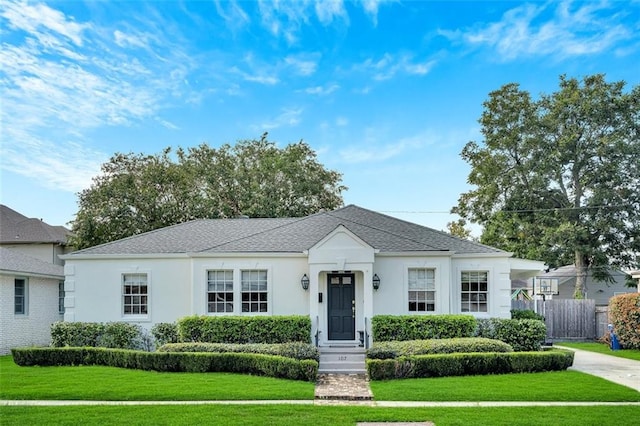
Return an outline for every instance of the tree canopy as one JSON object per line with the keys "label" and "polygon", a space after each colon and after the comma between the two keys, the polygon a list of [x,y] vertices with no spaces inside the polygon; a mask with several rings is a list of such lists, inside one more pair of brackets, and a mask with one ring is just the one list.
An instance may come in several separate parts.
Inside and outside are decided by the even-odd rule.
{"label": "tree canopy", "polygon": [[584,297],[587,273],[599,280],[610,280],[609,267],[637,269],[640,258],[640,85],[625,92],[625,81],[608,83],[603,75],[597,74],[579,80],[561,75],[558,90],[550,94],[543,94],[536,100],[514,82],[490,93],[480,120],[483,142],[468,142],[460,155],[472,167],[467,181],[475,188],[462,194],[453,210],[463,218],[484,226],[480,242],[502,248],[524,258],[544,260],[551,268],[575,263],[577,276],[574,298]]}
{"label": "tree canopy", "polygon": [[342,174],[328,169],[318,162],[314,151],[303,141],[280,148],[268,141],[266,132],[259,140],[240,141],[234,146],[226,144],[217,149],[204,144],[187,150],[167,148],[157,155],[116,153],[101,169],[102,173],[94,178],[91,186],[79,193],[79,210],[72,224],[73,237],[71,242],[76,248],[81,249],[194,219],[210,218],[259,217],[301,217],[326,209],[332,210],[343,205],[342,192],[347,188],[341,184]]}

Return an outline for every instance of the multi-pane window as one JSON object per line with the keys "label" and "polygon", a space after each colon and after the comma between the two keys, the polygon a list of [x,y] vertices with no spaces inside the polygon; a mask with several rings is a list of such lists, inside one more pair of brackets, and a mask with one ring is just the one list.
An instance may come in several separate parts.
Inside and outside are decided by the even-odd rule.
{"label": "multi-pane window", "polygon": [[408,272],[408,310],[414,312],[422,312],[435,311],[435,270],[424,268],[410,268]]}
{"label": "multi-pane window", "polygon": [[147,274],[123,274],[123,311],[124,315],[148,315],[148,293]]}
{"label": "multi-pane window", "polygon": [[27,284],[26,279],[16,278],[14,281],[14,313],[18,315],[27,315]]}
{"label": "multi-pane window", "polygon": [[213,271],[208,271],[207,283],[208,311],[209,313],[228,312],[233,312],[233,304],[234,300],[233,287],[233,270],[215,270]]}
{"label": "multi-pane window", "polygon": [[242,312],[267,312],[267,270],[245,270],[241,272],[241,286]]}
{"label": "multi-pane window", "polygon": [[488,312],[488,307],[487,303],[488,299],[488,273],[485,271],[464,271],[461,275],[461,312]]}
{"label": "multi-pane window", "polygon": [[65,292],[64,287],[64,281],[59,281],[58,288],[58,309],[60,314],[64,314],[65,310],[64,305]]}

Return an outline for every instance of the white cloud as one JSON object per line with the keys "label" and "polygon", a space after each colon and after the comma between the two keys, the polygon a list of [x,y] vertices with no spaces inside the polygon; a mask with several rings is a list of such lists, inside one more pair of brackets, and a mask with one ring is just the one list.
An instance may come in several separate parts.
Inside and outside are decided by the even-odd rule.
{"label": "white cloud", "polygon": [[250,23],[250,19],[247,13],[240,6],[237,1],[234,0],[221,2],[220,0],[215,0],[214,4],[217,12],[225,21],[228,27],[234,30],[234,31],[239,29]]}
{"label": "white cloud", "polygon": [[[347,163],[382,162],[398,156],[409,150],[416,150],[426,145],[431,144],[433,140],[433,135],[429,130],[422,133],[400,139],[391,143],[381,144],[375,140],[371,140],[365,145],[351,147],[341,150],[339,154],[342,160]],[[367,133],[372,134],[377,133],[377,129],[370,129]],[[364,139],[369,139],[366,135]]]}
{"label": "white cloud", "polygon": [[274,76],[262,75],[250,75],[246,74],[243,78],[247,81],[253,82],[265,85],[273,85],[278,84],[279,80],[278,78]]}
{"label": "white cloud", "polygon": [[334,92],[340,88],[341,87],[337,84],[333,83],[325,86],[317,86],[306,88],[304,91],[305,93],[313,95],[324,96],[328,95]]}
{"label": "white cloud", "polygon": [[378,22],[378,15],[379,7],[381,4],[390,2],[390,0],[364,0],[360,2],[360,3],[363,8],[365,12],[371,19],[374,25],[377,26]]}
{"label": "white cloud", "polygon": [[436,64],[436,60],[414,61],[413,55],[408,54],[396,55],[386,53],[379,59],[369,58],[362,63],[354,66],[354,70],[370,73],[373,79],[378,81],[382,81],[390,79],[394,77],[398,74],[421,75],[426,75],[433,67]]}
{"label": "white cloud", "polygon": [[472,29],[453,31],[440,30],[441,34],[453,40],[459,40],[471,46],[486,46],[496,51],[502,60],[507,61],[522,57],[551,55],[560,58],[600,53],[634,37],[633,33],[619,22],[619,14],[608,14],[609,7],[606,2],[592,2],[580,3],[562,2],[556,6],[555,11],[549,10],[557,3],[528,4],[509,10],[503,15],[501,20]]}
{"label": "white cloud", "polygon": [[325,25],[331,24],[335,17],[336,18],[348,19],[346,11],[342,0],[324,0],[320,1],[316,1],[315,6],[315,11],[319,21]]}
{"label": "white cloud", "polygon": [[291,127],[295,126],[299,124],[301,120],[301,116],[303,112],[303,108],[284,108],[281,113],[277,116],[272,118],[267,121],[257,125],[252,126],[253,129],[257,131],[266,131],[271,130],[282,127]]}
{"label": "white cloud", "polygon": [[319,55],[315,54],[309,55],[299,55],[295,56],[291,55],[287,56],[284,60],[285,64],[293,68],[297,74],[304,76],[308,76],[314,74],[317,69],[317,61],[315,58]]}

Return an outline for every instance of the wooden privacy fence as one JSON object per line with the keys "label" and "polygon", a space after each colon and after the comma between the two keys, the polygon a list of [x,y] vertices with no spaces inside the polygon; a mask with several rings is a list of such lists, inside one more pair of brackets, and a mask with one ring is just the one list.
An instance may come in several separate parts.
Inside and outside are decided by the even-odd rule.
{"label": "wooden privacy fence", "polygon": [[570,299],[525,301],[517,300],[512,301],[512,309],[527,309],[534,310],[545,317],[545,322],[547,329],[547,340],[592,340],[603,336],[607,331],[608,316],[606,307],[596,307],[595,300],[591,299],[578,300]]}

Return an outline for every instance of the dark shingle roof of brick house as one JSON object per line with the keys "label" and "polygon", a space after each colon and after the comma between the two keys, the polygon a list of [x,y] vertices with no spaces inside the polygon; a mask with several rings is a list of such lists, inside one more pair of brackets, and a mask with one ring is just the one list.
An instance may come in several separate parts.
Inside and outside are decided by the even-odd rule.
{"label": "dark shingle roof of brick house", "polygon": [[145,254],[210,253],[301,253],[311,248],[331,232],[341,225],[374,248],[382,252],[446,251],[458,253],[506,253],[498,249],[455,237],[449,234],[355,206],[350,205],[334,211],[323,212],[301,218],[209,219],[196,220],[164,228],[75,252],[70,256],[87,254],[107,255]]}
{"label": "dark shingle roof of brick house", "polygon": [[34,258],[16,250],[0,247],[0,271],[21,274],[31,274],[56,277],[60,278],[64,278],[64,268],[60,265],[53,264]]}
{"label": "dark shingle roof of brick house", "polygon": [[70,231],[62,226],[52,226],[39,219],[33,218],[29,218],[4,205],[0,205],[0,244],[40,243],[45,243],[66,244]]}

